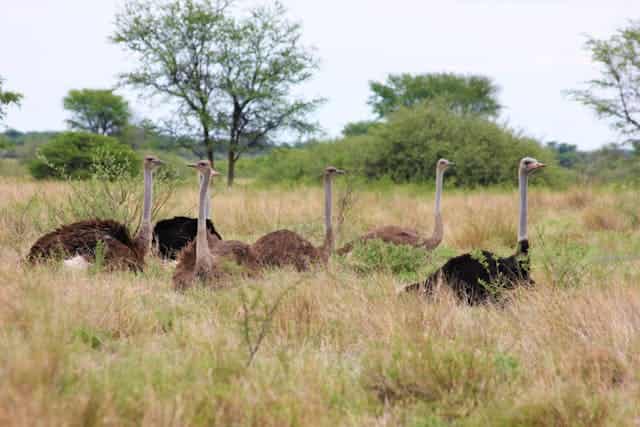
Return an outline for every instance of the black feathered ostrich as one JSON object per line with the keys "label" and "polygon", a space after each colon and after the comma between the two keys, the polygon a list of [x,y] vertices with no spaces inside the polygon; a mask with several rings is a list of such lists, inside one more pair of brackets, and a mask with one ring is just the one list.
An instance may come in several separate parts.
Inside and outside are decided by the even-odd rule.
{"label": "black feathered ostrich", "polygon": [[519,162],[519,191],[520,195],[518,240],[516,253],[509,257],[501,258],[490,252],[484,250],[464,254],[450,259],[439,269],[433,273],[423,282],[410,285],[404,288],[405,291],[418,291],[427,294],[431,294],[439,281],[446,282],[453,290],[458,298],[462,301],[472,305],[489,302],[495,299],[497,286],[504,288],[512,288],[519,284],[533,284],[530,274],[529,246],[527,230],[527,195],[528,177],[532,172],[545,166],[534,158],[526,157]]}
{"label": "black feathered ostrich", "polygon": [[151,222],[153,170],[164,162],[153,156],[145,156],[143,161],[144,179],[144,195],[142,219],[141,226],[137,235],[134,239],[125,225],[113,220],[94,219],[81,221],[63,226],[39,238],[32,246],[27,257],[28,262],[33,263],[43,260],[59,257],[64,259],[64,265],[73,268],[85,268],[95,259],[98,243],[103,244],[105,265],[108,269],[126,268],[136,271],[141,271],[144,265],[144,259],[150,248],[152,228]]}
{"label": "black feathered ostrich", "polygon": [[[176,259],[179,252],[191,242],[197,236],[198,219],[184,216],[177,216],[172,218],[163,220],[157,222],[153,230],[153,247],[158,249],[158,255],[164,259]],[[205,206],[206,224],[206,228],[208,232],[213,237],[222,240],[222,236],[218,233],[210,219],[210,195],[207,190],[207,198]],[[202,182],[202,175],[200,179]]]}

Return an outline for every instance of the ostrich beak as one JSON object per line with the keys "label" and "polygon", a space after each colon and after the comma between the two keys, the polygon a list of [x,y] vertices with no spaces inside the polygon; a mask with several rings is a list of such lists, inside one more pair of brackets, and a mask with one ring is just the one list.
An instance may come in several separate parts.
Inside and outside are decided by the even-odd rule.
{"label": "ostrich beak", "polygon": [[217,171],[213,169],[211,169],[211,176],[221,176],[222,174]]}
{"label": "ostrich beak", "polygon": [[335,173],[338,174],[339,174],[343,175],[347,173],[345,170],[337,169],[336,169]]}
{"label": "ostrich beak", "polygon": [[546,164],[539,162],[537,162],[533,167],[534,171],[536,169],[538,169],[546,167]]}
{"label": "ostrich beak", "polygon": [[196,168],[197,168],[197,164],[193,163],[189,163],[188,165],[187,163],[187,167]]}
{"label": "ostrich beak", "polygon": [[159,159],[155,159],[154,162],[155,164],[160,165],[164,165],[165,163],[165,162]]}

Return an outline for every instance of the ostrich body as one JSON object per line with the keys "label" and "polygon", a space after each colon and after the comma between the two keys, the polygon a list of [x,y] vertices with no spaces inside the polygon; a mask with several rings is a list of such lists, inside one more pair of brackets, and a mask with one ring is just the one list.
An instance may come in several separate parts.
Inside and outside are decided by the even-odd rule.
{"label": "ostrich body", "polygon": [[[175,259],[180,251],[192,241],[194,240],[197,233],[197,219],[183,216],[176,216],[176,217],[159,221],[156,224],[153,230],[153,246],[158,248],[158,253],[161,258],[168,259]],[[210,219],[206,219],[206,231],[218,240],[222,240],[222,236],[218,233]]]}
{"label": "ostrich body", "polygon": [[291,230],[278,230],[261,237],[252,246],[259,264],[266,267],[275,267],[292,266],[299,271],[306,271],[314,264],[322,263],[326,265],[330,255],[334,248],[334,238],[332,222],[332,185],[333,175],[342,174],[345,172],[329,165],[324,171],[325,213],[325,238],[322,246],[316,247],[310,242]]}
{"label": "ostrich body", "polygon": [[[153,230],[153,239],[152,246],[158,249],[158,253],[161,258],[175,260],[179,252],[196,238],[198,218],[193,218],[182,216],[177,216],[172,218],[163,220],[157,222]],[[222,240],[222,236],[219,234],[210,218],[209,208],[210,206],[210,199],[207,195],[206,206],[206,226],[207,230],[212,236],[218,240]]]}
{"label": "ostrich body", "polygon": [[197,168],[202,177],[200,185],[199,198],[199,209],[197,223],[197,231],[195,239],[188,243],[179,253],[177,257],[178,262],[173,277],[174,289],[179,290],[185,290],[199,280],[205,283],[213,285],[219,285],[232,274],[253,275],[258,268],[257,260],[251,247],[243,242],[232,240],[221,241],[213,234],[207,231],[206,223],[208,207],[208,187],[211,176],[216,176],[220,174],[212,169],[208,161],[203,160],[189,166]]}
{"label": "ostrich body", "polygon": [[354,247],[358,243],[376,239],[396,245],[407,245],[422,248],[429,251],[435,249],[441,242],[443,238],[443,225],[441,211],[441,200],[443,188],[443,181],[444,173],[453,163],[445,159],[440,159],[437,164],[436,169],[435,215],[434,228],[432,235],[428,238],[423,237],[419,231],[412,229],[393,225],[383,226],[370,231],[354,241],[348,243],[337,251],[338,255],[344,255],[350,252]]}
{"label": "ostrich body", "polygon": [[440,281],[444,281],[449,285],[460,300],[472,305],[488,302],[494,300],[498,289],[512,289],[518,284],[532,285],[533,281],[530,276],[529,244],[527,230],[528,207],[527,202],[527,187],[529,174],[545,165],[532,158],[525,157],[521,160],[519,168],[519,191],[520,195],[518,237],[517,249],[514,255],[502,258],[488,251],[483,250],[464,254],[450,259],[439,269],[434,272],[423,282],[410,285],[405,288],[406,291],[420,291],[426,294],[431,294]]}
{"label": "ostrich body", "polygon": [[100,243],[103,247],[105,265],[111,269],[119,269],[126,268],[136,271],[142,271],[144,264],[144,259],[150,248],[151,238],[151,219],[153,170],[163,162],[153,156],[146,156],[144,160],[144,200],[141,226],[137,236],[133,238],[125,225],[113,220],[104,220],[98,219],[86,220],[62,226],[38,239],[31,248],[27,257],[27,261],[33,263],[42,260],[60,257],[67,259],[64,265],[75,266],[86,266],[95,260],[96,249]]}

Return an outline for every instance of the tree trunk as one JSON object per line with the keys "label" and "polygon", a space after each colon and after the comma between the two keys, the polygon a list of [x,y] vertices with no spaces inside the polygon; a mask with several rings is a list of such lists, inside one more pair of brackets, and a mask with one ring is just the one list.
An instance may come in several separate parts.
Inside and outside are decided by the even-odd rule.
{"label": "tree trunk", "polygon": [[235,176],[235,166],[236,160],[235,153],[231,148],[228,153],[228,169],[227,186],[232,188],[234,180]]}
{"label": "tree trunk", "polygon": [[208,127],[203,127],[203,143],[205,147],[208,158],[211,164],[212,168],[214,167],[214,156],[213,147],[211,146],[211,142],[210,135]]}

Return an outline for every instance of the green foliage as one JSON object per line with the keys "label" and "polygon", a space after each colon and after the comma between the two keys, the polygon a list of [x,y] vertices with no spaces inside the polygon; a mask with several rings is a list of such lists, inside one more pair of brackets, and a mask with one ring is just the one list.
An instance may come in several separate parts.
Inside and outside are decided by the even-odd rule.
{"label": "green foliage", "polygon": [[118,135],[127,124],[130,116],[129,107],[127,101],[122,97],[113,93],[113,90],[81,89],[83,90],[70,90],[68,94],[63,101],[64,108],[71,113],[71,118],[66,121],[72,129],[90,132],[103,135]]}
{"label": "green foliage", "polygon": [[387,243],[379,239],[369,240],[369,241],[356,244],[351,252],[347,257],[349,266],[362,274],[366,275],[378,271],[390,272],[403,280],[416,280],[418,277],[418,272],[424,267],[426,255],[424,250],[406,245],[396,245]]}
{"label": "green foliage", "polygon": [[3,87],[4,80],[0,75],[0,122],[1,124],[6,114],[5,107],[13,104],[14,105],[19,106],[23,95],[19,93],[4,90]]}
{"label": "green foliage", "polygon": [[[59,199],[53,200],[45,193],[38,191],[24,203],[12,206],[17,218],[12,226],[11,238],[19,242],[16,237],[28,230],[34,230],[38,233],[47,232],[62,225],[92,218],[111,219],[124,224],[134,234],[140,226],[143,201],[143,179],[140,173],[132,177],[129,169],[105,157],[103,163],[96,164],[92,169],[88,178],[84,180],[68,180],[69,190],[62,201]],[[152,218],[154,220],[165,215],[164,209],[167,203],[173,196],[180,183],[175,177],[175,173],[165,164],[154,172]],[[101,271],[100,259],[98,255],[93,270]]]}
{"label": "green foliage", "polygon": [[590,52],[593,61],[601,67],[601,76],[588,82],[586,89],[569,91],[570,95],[579,102],[594,110],[598,116],[610,120],[613,127],[624,135],[640,135],[640,92],[638,88],[640,84],[640,21],[630,23],[626,28],[619,29],[617,33],[608,39],[598,39],[590,37],[585,46]]}
{"label": "green foliage", "polygon": [[577,145],[560,142],[552,141],[546,144],[547,148],[554,152],[557,163],[561,166],[570,169],[574,169],[579,163],[584,162],[584,158],[586,157],[585,153],[578,151]]}
{"label": "green foliage", "polygon": [[615,144],[610,144],[592,152],[586,153],[584,162],[579,163],[576,168],[587,180],[603,183],[611,183],[636,184],[640,183],[640,157],[637,152],[632,151],[623,148]]}
{"label": "green foliage", "polygon": [[[435,165],[438,159],[444,157],[455,162],[457,166],[448,172],[447,180],[466,187],[494,185],[514,182],[517,177],[516,168],[520,159],[525,156],[534,157],[544,162],[551,162],[553,157],[534,140],[516,135],[513,131],[478,117],[469,115],[459,116],[437,106],[424,106],[414,109],[403,109],[391,116],[387,125],[374,132],[374,137],[368,146],[369,150],[365,153],[364,172],[367,177],[389,176],[394,182],[424,181],[433,179]],[[536,181],[551,181],[551,174],[544,173]]]}
{"label": "green foliage", "polygon": [[325,142],[311,142],[300,148],[276,148],[266,155],[252,159],[245,159],[245,162],[240,164],[240,170],[245,170],[247,174],[252,174],[264,182],[290,182],[315,184],[319,182],[323,170],[328,164],[354,172],[357,165],[353,160],[354,145],[345,141],[354,141],[359,139],[365,142],[361,137],[356,137],[345,140],[337,140]]}
{"label": "green foliage", "polygon": [[542,229],[536,237],[537,247],[537,267],[545,273],[548,283],[553,286],[561,288],[573,288],[581,286],[589,280],[590,267],[593,267],[593,260],[589,259],[589,251],[584,243],[574,241],[573,237],[568,233],[558,232],[549,237]]}
{"label": "green foliage", "polygon": [[444,105],[453,112],[461,114],[475,114],[487,117],[494,117],[498,115],[500,108],[497,98],[498,88],[489,77],[471,75],[467,76],[448,73],[431,73],[414,75],[406,73],[389,75],[385,83],[370,81],[370,88],[373,93],[369,100],[369,104],[377,115],[382,118],[404,107],[414,107],[426,102],[429,103],[436,102]]}
{"label": "green foliage", "polygon": [[347,137],[364,135],[368,133],[372,129],[376,127],[381,125],[381,123],[376,121],[357,121],[353,122],[347,123],[344,127],[342,131],[343,136]]}
{"label": "green foliage", "polygon": [[402,403],[407,404],[419,402],[425,403],[432,413],[445,415],[451,418],[465,417],[484,402],[497,397],[500,389],[506,389],[519,378],[518,361],[512,356],[481,347],[471,350],[463,343],[454,341],[438,342],[421,337],[414,340],[403,340],[392,343],[391,347],[382,345],[369,356],[362,377],[364,385],[373,392],[383,402],[394,404]]}
{"label": "green foliage", "polygon": [[[511,185],[517,181],[516,167],[523,156],[532,156],[543,162],[553,164],[553,154],[534,140],[518,135],[511,130],[476,116],[455,114],[439,106],[424,105],[413,109],[402,109],[389,117],[387,121],[363,136],[349,137],[323,143],[311,143],[302,148],[273,150],[270,154],[255,160],[253,166],[258,177],[266,181],[302,181],[316,182],[320,172],[328,163],[346,169],[354,175],[360,175],[369,181],[380,181],[389,180],[394,183],[431,182],[435,179],[435,166],[438,159],[444,157],[456,163],[456,167],[447,172],[447,186],[453,185],[467,187],[494,185]],[[561,185],[569,180],[569,176],[558,168],[550,168],[535,178],[534,185],[547,184]]]}
{"label": "green foliage", "polygon": [[[30,163],[29,168],[32,175],[37,179],[52,178],[88,179],[94,172],[102,173],[106,171],[119,175],[126,174],[132,176],[138,173],[140,169],[140,162],[135,152],[129,147],[110,137],[95,134],[80,132],[66,132],[56,136],[49,142],[41,146],[38,152],[37,158]],[[106,179],[111,179],[111,176],[105,176]]]}
{"label": "green foliage", "polygon": [[116,31],[111,39],[139,58],[139,65],[136,70],[121,76],[124,83],[160,96],[170,97],[179,104],[176,127],[178,132],[187,133],[197,127],[202,137],[200,142],[209,158],[213,159],[214,145],[226,144],[228,164],[228,185],[233,183],[236,162],[244,152],[266,145],[275,133],[284,130],[305,133],[315,130],[318,126],[308,120],[308,116],[322,101],[321,97],[308,100],[292,96],[293,89],[311,79],[317,67],[317,61],[313,52],[301,43],[301,28],[299,24],[288,19],[286,10],[278,1],[269,6],[252,7],[241,19],[231,12],[227,1],[185,0],[160,1],[152,0],[136,0],[127,3],[116,19]]}

